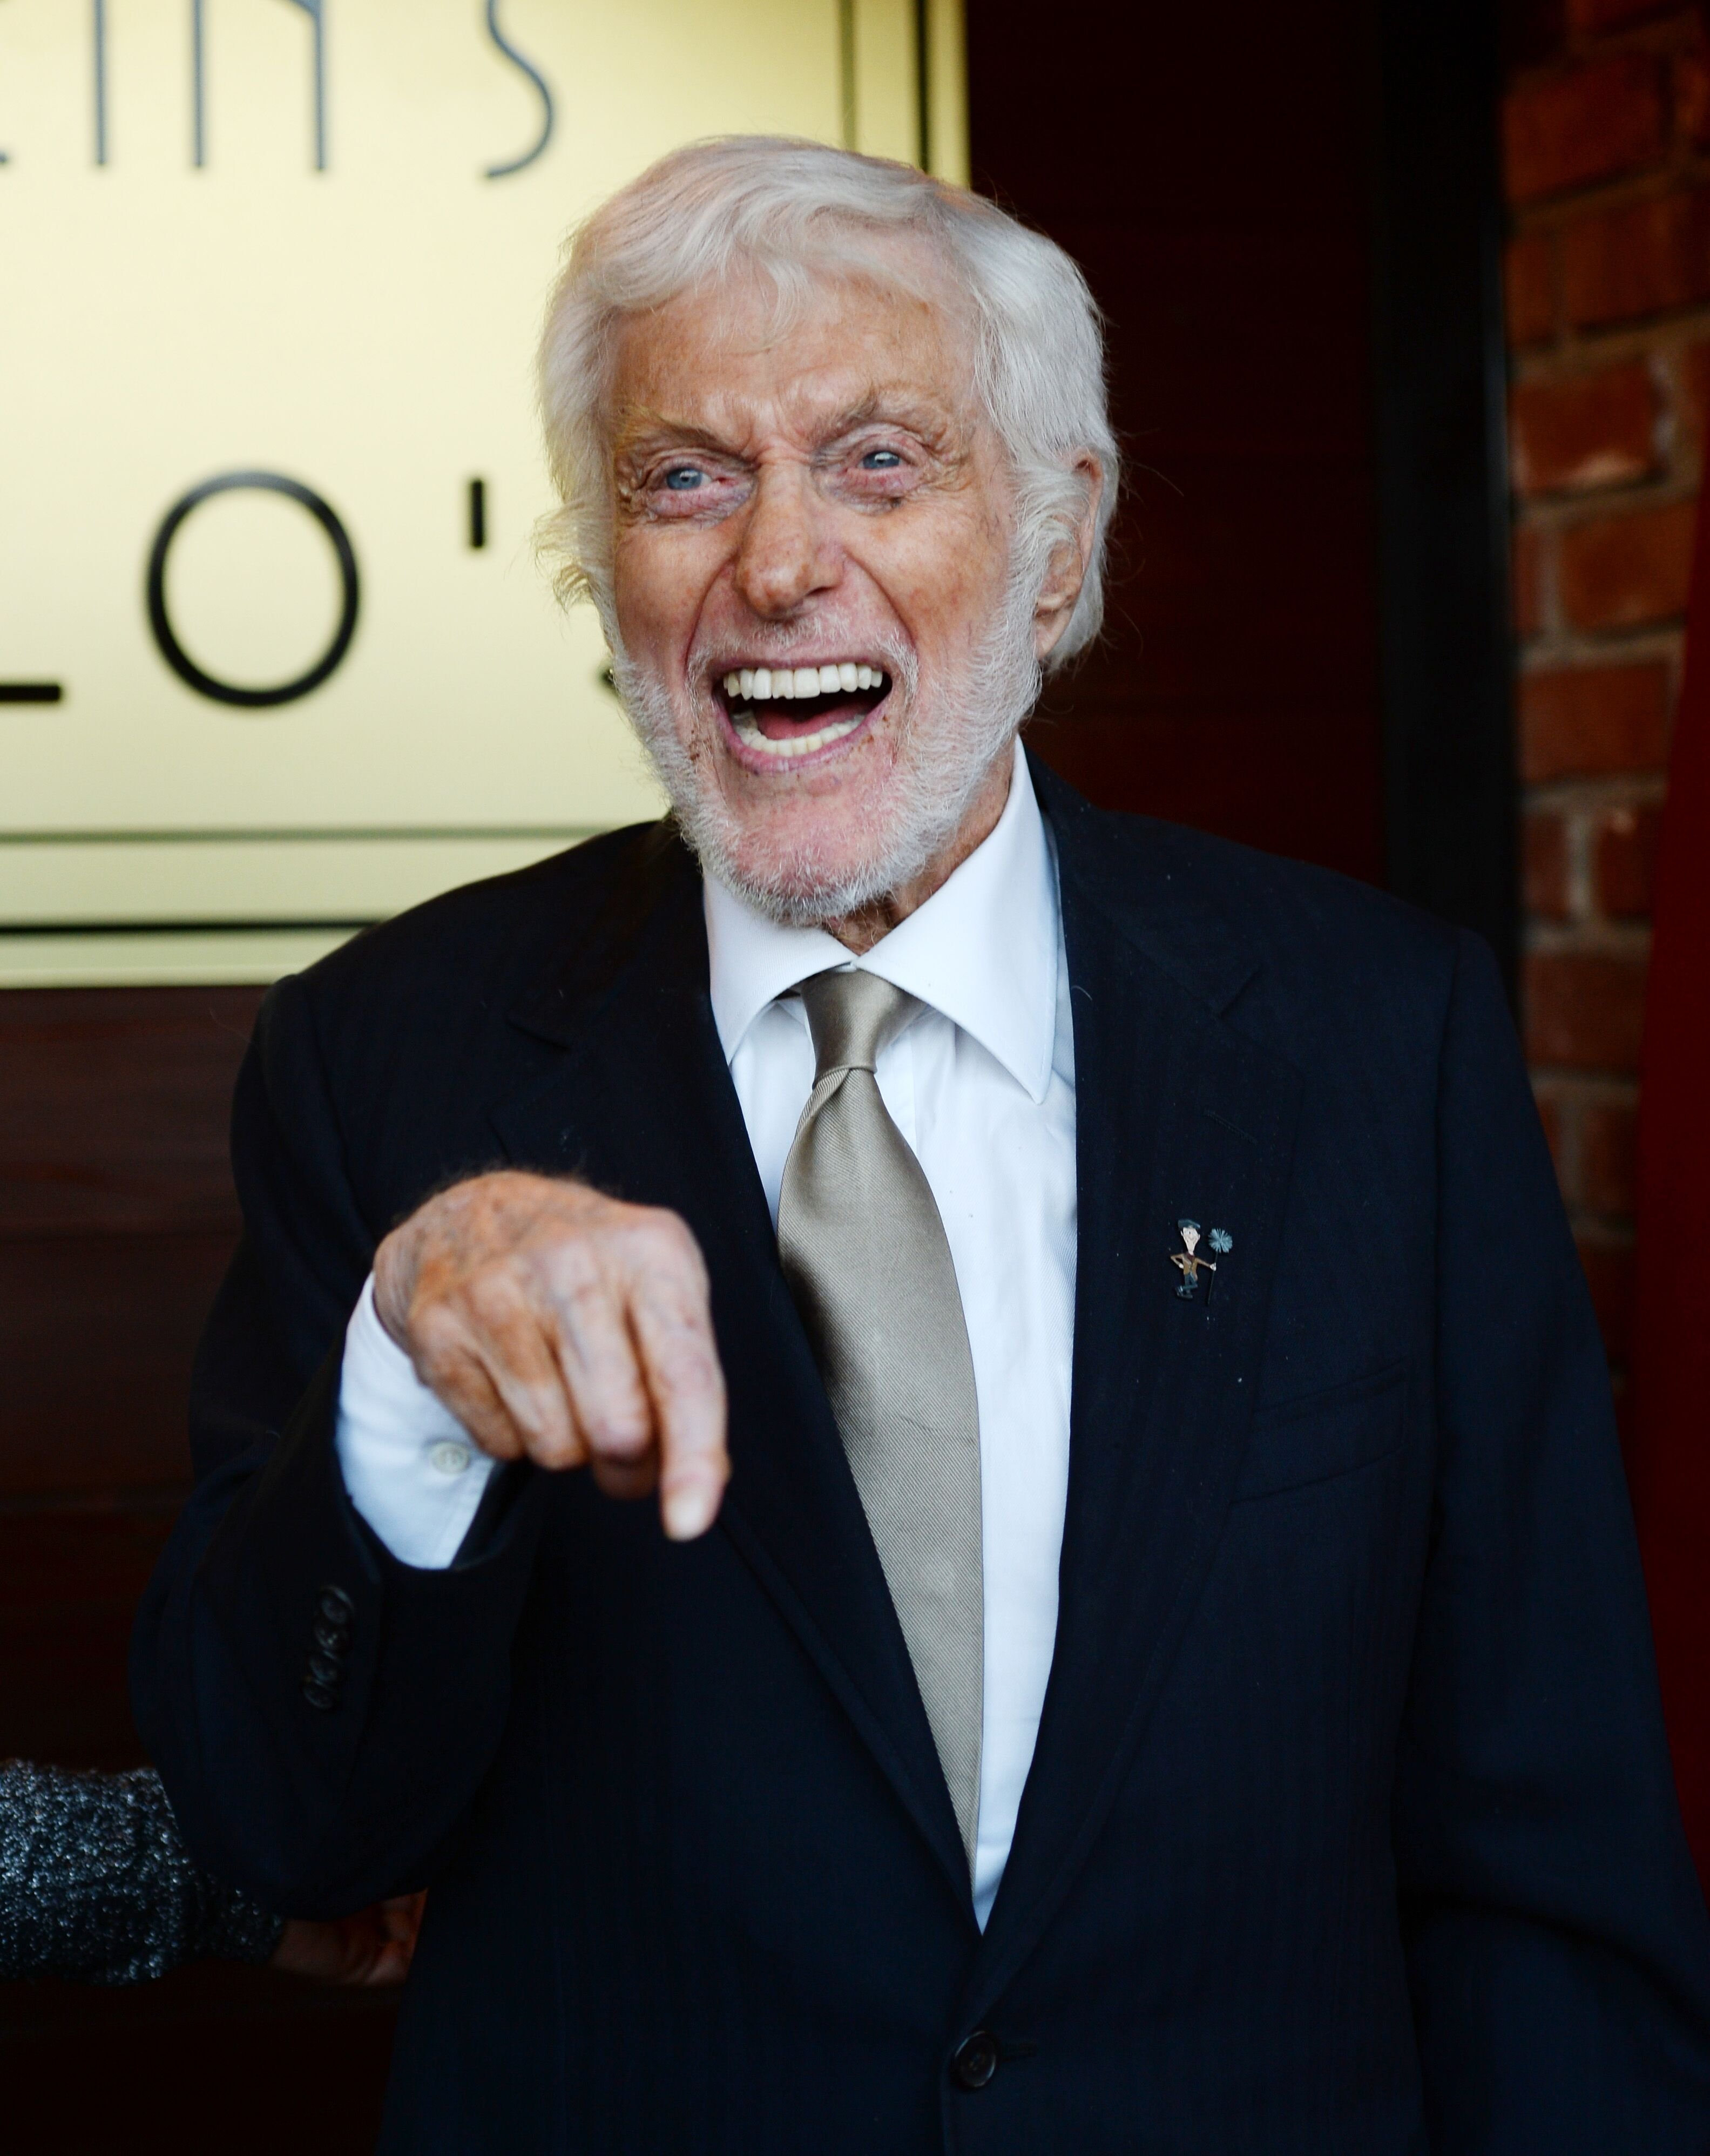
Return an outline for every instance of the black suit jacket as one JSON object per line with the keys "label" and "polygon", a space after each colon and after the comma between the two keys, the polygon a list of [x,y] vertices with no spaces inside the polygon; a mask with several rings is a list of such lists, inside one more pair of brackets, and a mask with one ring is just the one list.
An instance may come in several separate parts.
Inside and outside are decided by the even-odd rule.
{"label": "black suit jacket", "polygon": [[[398,2038],[385,2147],[403,2152],[812,2152],[814,2156],[1471,2151],[1699,2156],[1710,2143],[1710,1938],[1677,1820],[1602,1354],[1512,1032],[1483,947],[1362,887],[1169,827],[1103,815],[1035,767],[1058,850],[1076,1036],[1080,1228],[1070,1482],[1055,1658],[1008,1870],[983,1937],[923,1708],[812,1357],[794,1312],[710,1010],[697,874],[667,826],[622,833],[419,909],[275,989],[239,1085],[233,1147],[247,1232],[206,1334],[194,1389],[197,1488],[146,1601],[134,1651],[137,1717],[202,1860],[274,1906],[315,1913],[427,1883],[431,1898]],[[455,1567],[425,1573],[396,1563],[352,1514],[331,1444],[341,1333],[381,1235],[446,1180],[504,1163],[578,1175],[684,1215],[706,1252],[731,1400],[733,1480],[715,1531],[673,1547],[650,1505],[607,1502],[580,1475],[499,1476]],[[330,1711],[301,1689],[321,1592],[349,1599]],[[1177,1296],[1181,1216],[1231,1235],[1209,1296]],[[978,2089],[955,2059],[973,2031],[990,2033],[997,2070]]]}

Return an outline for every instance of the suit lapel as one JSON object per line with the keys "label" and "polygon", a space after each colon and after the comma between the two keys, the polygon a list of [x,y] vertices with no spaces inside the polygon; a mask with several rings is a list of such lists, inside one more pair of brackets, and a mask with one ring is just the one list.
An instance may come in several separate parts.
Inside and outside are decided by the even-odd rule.
{"label": "suit lapel", "polygon": [[770,1217],[711,1014],[699,875],[668,824],[639,841],[601,916],[578,948],[559,957],[511,1012],[512,1021],[567,1051],[547,1076],[489,1116],[513,1163],[551,1173],[574,1173],[625,1199],[675,1209],[693,1229],[711,1273],[715,1324],[729,1390],[733,1475],[719,1523],[797,1633],[971,1911],[965,1856],[911,1666],[820,1379],[778,1264]]}
{"label": "suit lapel", "polygon": [[[976,2019],[1036,1940],[1098,1835],[1144,1727],[1214,1553],[1246,1440],[1292,1146],[1299,1081],[1292,1069],[1245,1039],[1220,1016],[1253,969],[1218,923],[1161,870],[1149,894],[1132,836],[1101,831],[1084,801],[1035,769],[1057,843],[1075,1026],[1079,1228],[1070,1474],[1054,1662],[1015,1839],[967,2003]],[[1186,1300],[1170,1260],[1183,1217],[1230,1235],[1214,1279]]]}

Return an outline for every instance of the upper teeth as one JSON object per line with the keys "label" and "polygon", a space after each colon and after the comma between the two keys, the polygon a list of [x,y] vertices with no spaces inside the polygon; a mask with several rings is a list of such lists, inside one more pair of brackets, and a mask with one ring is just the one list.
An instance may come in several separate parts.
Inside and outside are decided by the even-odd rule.
{"label": "upper teeth", "polygon": [[808,697],[840,691],[845,693],[881,686],[886,679],[883,670],[860,662],[845,662],[792,669],[747,669],[729,672],[722,679],[727,695],[746,701]]}

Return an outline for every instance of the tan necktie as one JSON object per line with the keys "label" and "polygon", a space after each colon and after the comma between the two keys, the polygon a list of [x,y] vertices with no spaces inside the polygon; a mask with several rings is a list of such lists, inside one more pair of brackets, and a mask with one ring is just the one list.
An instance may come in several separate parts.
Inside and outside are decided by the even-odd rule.
{"label": "tan necktie", "polygon": [[974,1375],[963,1307],[943,1224],[922,1168],[886,1108],[874,1075],[877,1054],[921,1006],[908,994],[868,972],[823,973],[800,985],[816,1051],[816,1080],[785,1166],[779,1212],[780,1259],[814,1348],[904,1635],[973,1871],[978,1824],[983,1702],[983,1598],[979,1437]]}

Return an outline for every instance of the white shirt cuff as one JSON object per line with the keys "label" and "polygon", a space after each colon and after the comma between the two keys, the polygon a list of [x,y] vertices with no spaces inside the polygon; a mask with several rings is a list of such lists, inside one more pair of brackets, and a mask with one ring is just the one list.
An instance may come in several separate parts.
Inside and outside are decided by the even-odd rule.
{"label": "white shirt cuff", "polygon": [[468,1532],[496,1462],[478,1448],[459,1420],[419,1379],[409,1358],[386,1332],[374,1307],[372,1274],[347,1326],[336,1425],[336,1446],[345,1487],[357,1512],[396,1558],[422,1569],[448,1568]]}

